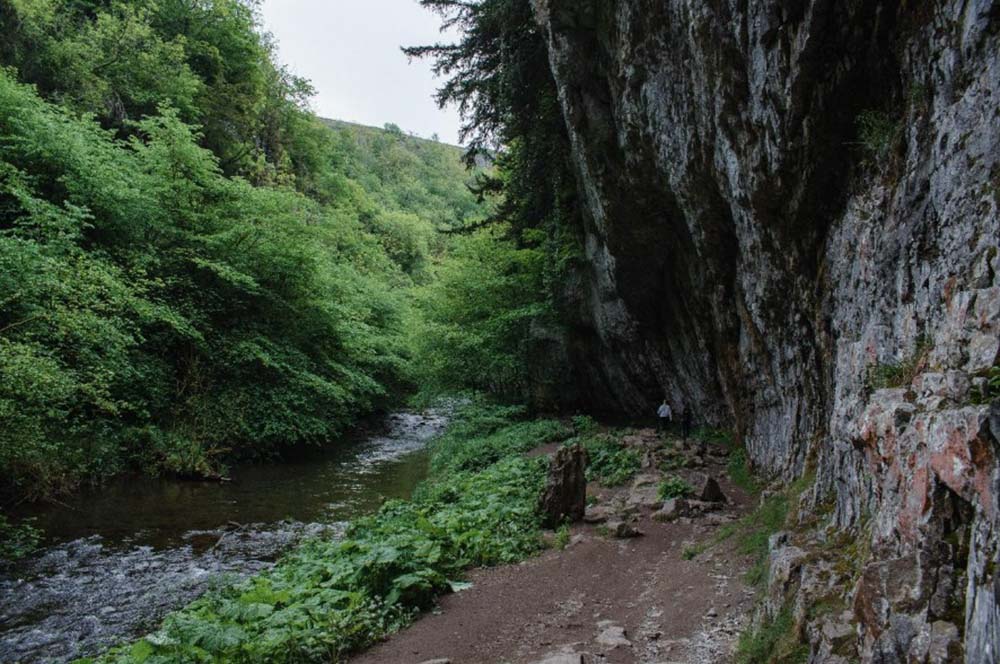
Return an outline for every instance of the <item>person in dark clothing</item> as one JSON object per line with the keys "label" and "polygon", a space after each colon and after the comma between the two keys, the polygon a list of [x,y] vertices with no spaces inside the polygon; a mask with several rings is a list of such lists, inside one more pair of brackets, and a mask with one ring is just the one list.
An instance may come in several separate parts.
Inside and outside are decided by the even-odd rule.
{"label": "person in dark clothing", "polygon": [[682,412],[681,419],[682,436],[686,441],[691,433],[693,422],[693,412],[689,405],[685,405]]}

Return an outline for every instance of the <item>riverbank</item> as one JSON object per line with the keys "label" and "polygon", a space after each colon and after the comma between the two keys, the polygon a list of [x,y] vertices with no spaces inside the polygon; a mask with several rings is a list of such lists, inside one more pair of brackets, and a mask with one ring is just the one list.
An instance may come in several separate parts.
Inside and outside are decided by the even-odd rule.
{"label": "riverbank", "polygon": [[456,416],[447,433],[434,443],[429,480],[417,490],[412,501],[388,501],[376,515],[352,521],[343,538],[317,538],[297,548],[264,573],[213,592],[168,616],[153,634],[106,654],[100,662],[180,661],[269,661],[324,662],[344,658],[406,625],[441,594],[462,588],[461,576],[467,568],[514,562],[534,553],[542,547],[536,504],[545,477],[546,461],[521,454],[537,446],[571,437],[573,430],[556,420],[520,421],[521,408],[466,407]]}
{"label": "riverbank", "polygon": [[[413,662],[444,658],[457,662],[560,662],[729,661],[746,624],[767,552],[767,537],[784,519],[784,506],[757,500],[757,487],[726,439],[708,432],[690,445],[643,430],[599,428],[590,418],[525,420],[519,408],[471,406],[464,409],[432,447],[429,477],[409,501],[389,500],[375,515],[353,521],[342,538],[317,538],[290,552],[272,569],[209,594],[169,616],[149,636],[116,649],[95,661],[116,663],[158,661],[331,662],[353,657],[358,664]],[[589,453],[587,523],[543,532],[537,505],[552,451],[572,440],[581,442]],[[741,661],[757,662],[745,654],[753,638],[745,636]]]}
{"label": "riverbank", "polygon": [[440,434],[447,424],[449,409],[394,413],[364,433],[339,441],[337,446],[279,464],[234,467],[231,483],[201,483],[164,479],[125,480],[51,506],[34,506],[37,523],[46,529],[49,539],[41,550],[0,571],[0,662],[62,662],[96,653],[155,629],[166,614],[189,603],[209,590],[270,568],[279,557],[305,538],[339,536],[350,519],[375,512],[386,499],[407,498],[426,475],[429,462],[428,441]]}

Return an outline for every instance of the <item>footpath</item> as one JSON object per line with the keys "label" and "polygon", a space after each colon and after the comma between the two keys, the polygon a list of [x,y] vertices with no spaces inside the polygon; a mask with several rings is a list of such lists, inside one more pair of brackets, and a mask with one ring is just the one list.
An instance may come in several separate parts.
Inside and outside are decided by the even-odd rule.
{"label": "footpath", "polygon": [[[476,664],[480,663],[543,664],[647,663],[652,664],[712,664],[729,662],[754,602],[754,590],[744,582],[744,574],[754,561],[739,552],[734,539],[720,536],[754,506],[755,499],[737,486],[727,472],[727,449],[712,444],[702,453],[676,439],[662,440],[650,429],[628,434],[623,442],[641,452],[643,469],[630,483],[619,488],[589,482],[586,520],[552,536],[552,549],[519,564],[470,572],[471,588],[442,598],[438,608],[401,632],[351,660],[356,664]],[[688,496],[663,500],[663,479],[685,481]],[[553,454],[556,446],[545,446],[531,454]]]}

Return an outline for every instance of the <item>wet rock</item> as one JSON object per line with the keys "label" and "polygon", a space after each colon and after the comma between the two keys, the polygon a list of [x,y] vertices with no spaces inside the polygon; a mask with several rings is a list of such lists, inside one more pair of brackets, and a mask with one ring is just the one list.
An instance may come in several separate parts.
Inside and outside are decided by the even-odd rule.
{"label": "wet rock", "polygon": [[543,526],[554,529],[566,521],[575,522],[583,519],[586,509],[586,450],[578,443],[559,448],[552,459],[545,488],[540,501],[540,510],[543,515]]}
{"label": "wet rock", "polygon": [[706,476],[703,481],[697,495],[700,500],[708,502],[715,502],[726,503],[727,499],[716,479],[710,476]]}

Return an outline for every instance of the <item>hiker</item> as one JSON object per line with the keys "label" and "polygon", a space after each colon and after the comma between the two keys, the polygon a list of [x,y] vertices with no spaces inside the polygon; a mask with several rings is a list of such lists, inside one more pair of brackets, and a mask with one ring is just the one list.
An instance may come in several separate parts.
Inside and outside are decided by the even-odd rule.
{"label": "hiker", "polygon": [[690,436],[693,420],[693,416],[692,409],[687,405],[685,405],[682,411],[681,419],[682,437],[686,440]]}
{"label": "hiker", "polygon": [[672,409],[665,398],[657,410],[658,424],[657,430],[660,432],[666,432],[670,423],[672,422]]}

